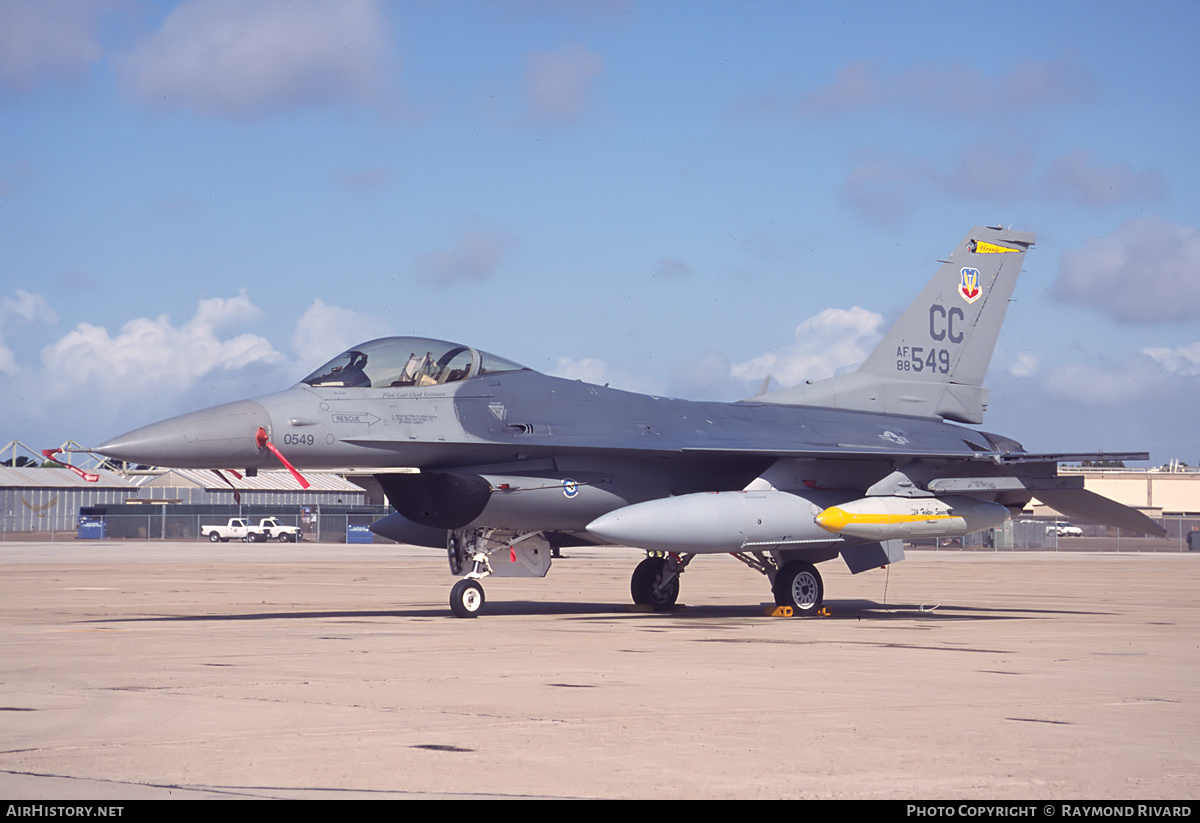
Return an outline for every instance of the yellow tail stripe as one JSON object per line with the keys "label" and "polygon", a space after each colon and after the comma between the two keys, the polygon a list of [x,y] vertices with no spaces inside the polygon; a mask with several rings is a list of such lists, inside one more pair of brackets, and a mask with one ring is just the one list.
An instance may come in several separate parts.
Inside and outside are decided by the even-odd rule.
{"label": "yellow tail stripe", "polygon": [[975,253],[1007,253],[1020,251],[1017,249],[1011,248],[981,241],[976,241]]}

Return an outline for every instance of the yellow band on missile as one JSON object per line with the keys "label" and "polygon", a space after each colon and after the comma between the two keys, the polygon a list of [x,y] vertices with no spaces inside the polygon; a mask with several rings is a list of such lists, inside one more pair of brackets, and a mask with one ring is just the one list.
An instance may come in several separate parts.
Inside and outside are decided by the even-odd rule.
{"label": "yellow band on missile", "polygon": [[976,241],[975,253],[1005,253],[1016,252],[1019,250],[981,241]]}
{"label": "yellow band on missile", "polygon": [[815,522],[824,529],[834,533],[839,533],[847,526],[852,524],[875,525],[888,525],[949,519],[954,515],[946,514],[895,514],[875,513],[857,514],[848,512],[838,506],[832,506],[824,510],[815,517]]}

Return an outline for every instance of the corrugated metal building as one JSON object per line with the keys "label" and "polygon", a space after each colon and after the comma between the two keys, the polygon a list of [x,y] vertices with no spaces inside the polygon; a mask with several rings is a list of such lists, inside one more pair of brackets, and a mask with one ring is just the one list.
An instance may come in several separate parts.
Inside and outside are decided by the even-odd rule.
{"label": "corrugated metal building", "polygon": [[92,472],[100,478],[95,482],[89,482],[66,468],[20,468],[0,467],[0,533],[13,533],[70,531],[76,528],[80,508],[119,505],[138,495],[138,487],[116,473],[103,470]]}
{"label": "corrugated metal building", "polygon": [[133,473],[127,478],[139,489],[138,500],[151,500],[194,505],[240,505],[235,498],[236,489],[242,506],[292,507],[329,505],[336,506],[359,506],[365,503],[365,490],[336,474],[313,472],[304,474],[311,486],[303,490],[287,471],[261,471],[255,476],[236,477],[228,472],[218,473],[206,470],[173,469],[159,472]]}
{"label": "corrugated metal building", "polygon": [[[233,517],[245,511],[274,513],[329,510],[343,511],[365,506],[366,491],[336,474],[307,473],[310,489],[302,489],[287,471],[260,472],[254,477],[235,477],[231,474],[197,470],[176,470],[123,475],[102,469],[91,471],[99,478],[92,483],[66,468],[0,467],[0,537],[34,533],[74,532],[77,528],[81,509],[94,510],[119,509],[129,512],[128,504],[150,505],[163,517],[198,507],[209,513],[224,512]],[[241,501],[235,499],[235,488]]]}

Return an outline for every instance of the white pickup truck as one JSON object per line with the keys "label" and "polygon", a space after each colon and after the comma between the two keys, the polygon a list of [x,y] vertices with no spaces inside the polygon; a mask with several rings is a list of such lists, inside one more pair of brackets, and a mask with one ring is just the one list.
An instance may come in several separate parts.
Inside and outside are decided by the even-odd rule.
{"label": "white pickup truck", "polygon": [[247,520],[240,518],[230,518],[226,525],[201,525],[201,534],[206,537],[212,542],[227,542],[232,539],[246,541],[253,539],[252,535],[258,532],[257,527],[252,526]]}
{"label": "white pickup truck", "polygon": [[263,542],[273,539],[283,542],[297,542],[301,536],[299,527],[285,525],[276,518],[262,518],[257,526],[244,518],[230,518],[226,525],[201,525],[201,534],[213,542],[226,542],[230,540],[240,540],[246,542]]}
{"label": "white pickup truck", "polygon": [[262,519],[257,527],[258,535],[257,539],[265,541],[275,539],[281,542],[298,542],[301,533],[299,527],[284,524],[275,517]]}

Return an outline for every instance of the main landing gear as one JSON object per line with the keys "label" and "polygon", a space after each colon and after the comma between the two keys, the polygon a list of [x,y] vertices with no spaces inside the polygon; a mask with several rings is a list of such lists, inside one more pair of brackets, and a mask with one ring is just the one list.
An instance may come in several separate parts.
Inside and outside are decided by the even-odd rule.
{"label": "main landing gear", "polygon": [[694,555],[649,556],[636,566],[631,579],[631,594],[635,604],[649,606],[656,611],[664,611],[672,609],[676,604],[679,593],[679,576]]}
{"label": "main landing gear", "polygon": [[772,585],[776,606],[790,606],[796,616],[810,616],[819,612],[823,602],[823,581],[815,566],[805,561],[795,560],[785,564],[776,574]]}
{"label": "main landing gear", "polygon": [[[771,579],[775,605],[790,607],[794,616],[810,616],[820,613],[823,602],[823,580],[812,562],[796,559],[787,561],[781,567],[772,555],[759,552],[749,553],[738,552],[732,556]],[[635,604],[649,606],[657,611],[668,611],[676,605],[680,588],[678,578],[695,555],[651,554],[635,568],[631,580],[631,594]]]}
{"label": "main landing gear", "polygon": [[[788,560],[777,553],[749,552],[739,552],[731,554],[735,558],[764,575],[771,581],[774,601],[777,606],[790,607],[794,616],[812,616],[820,613],[823,605],[823,581],[814,564],[806,560],[796,559]],[[818,559],[824,560],[837,555],[833,554]]]}

